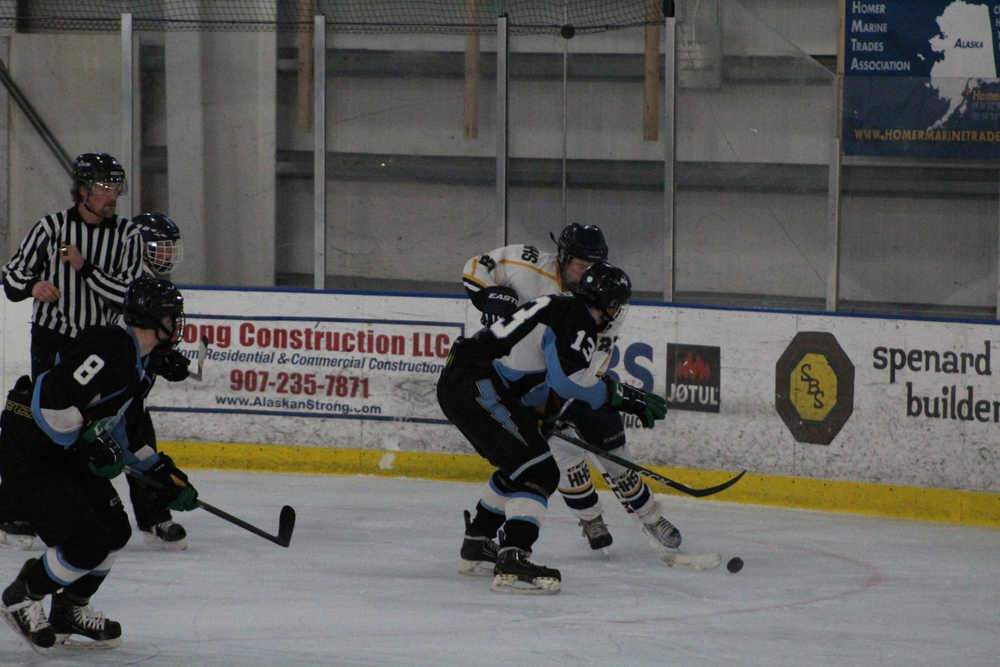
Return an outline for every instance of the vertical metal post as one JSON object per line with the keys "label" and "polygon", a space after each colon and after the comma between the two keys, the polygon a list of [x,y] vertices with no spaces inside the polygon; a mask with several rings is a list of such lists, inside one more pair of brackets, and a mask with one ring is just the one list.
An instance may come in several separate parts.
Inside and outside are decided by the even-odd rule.
{"label": "vertical metal post", "polygon": [[508,151],[508,63],[509,55],[508,32],[508,16],[500,15],[497,20],[496,75],[496,96],[497,100],[496,121],[496,159],[497,235],[497,246],[507,245],[507,204],[508,200],[507,183]]}
{"label": "vertical metal post", "polygon": [[841,191],[840,183],[841,169],[841,154],[839,137],[834,137],[828,181],[828,207],[827,222],[831,244],[830,253],[830,263],[826,283],[825,311],[836,312],[838,308],[839,294],[839,248],[840,213]]}
{"label": "vertical metal post", "polygon": [[325,289],[327,272],[326,255],[326,123],[327,78],[326,73],[326,38],[325,15],[319,14],[314,17],[313,48],[313,117],[314,163],[313,167],[314,203],[314,289]]}
{"label": "vertical metal post", "polygon": [[122,132],[122,143],[119,158],[125,171],[129,191],[117,200],[118,214],[127,217],[132,217],[133,196],[138,197],[136,173],[133,157],[134,142],[133,136],[134,91],[133,86],[133,26],[131,13],[122,13],[121,18],[121,89],[120,93]]}
{"label": "vertical metal post", "polygon": [[998,173],[997,192],[997,197],[998,217],[997,221],[998,225],[998,239],[997,256],[998,261],[997,280],[997,288],[995,292],[996,304],[996,319],[1000,320],[1000,173]]}
{"label": "vertical metal post", "polygon": [[[0,155],[7,157],[0,161],[0,209],[9,223],[0,226],[0,256],[10,257],[15,249],[8,247],[12,237],[17,235],[11,230],[10,187],[10,132],[11,96],[5,86],[0,86]],[[5,64],[9,59],[10,37],[0,35],[0,68],[5,68]],[[0,368],[0,378],[6,383],[3,370]],[[0,313],[5,308],[0,305]]]}
{"label": "vertical metal post", "polygon": [[665,12],[664,47],[665,79],[664,84],[664,226],[664,252],[663,301],[672,302],[675,297],[675,264],[676,234],[675,225],[676,203],[675,193],[676,179],[675,173],[676,155],[676,19],[672,11]]}
{"label": "vertical metal post", "polygon": [[[568,50],[569,38],[563,38],[562,80],[562,151],[561,174],[561,189],[562,223],[564,227],[568,222],[567,162],[568,142]],[[564,1],[564,18],[563,25],[568,25],[568,7]]]}
{"label": "vertical metal post", "polygon": [[828,178],[828,210],[827,219],[828,237],[830,241],[830,263],[826,283],[825,310],[829,312],[837,312],[839,303],[839,269],[840,247],[842,153],[841,149],[843,108],[843,88],[846,0],[838,0],[837,55],[837,62],[832,84],[834,116],[832,124],[834,128],[831,159]]}

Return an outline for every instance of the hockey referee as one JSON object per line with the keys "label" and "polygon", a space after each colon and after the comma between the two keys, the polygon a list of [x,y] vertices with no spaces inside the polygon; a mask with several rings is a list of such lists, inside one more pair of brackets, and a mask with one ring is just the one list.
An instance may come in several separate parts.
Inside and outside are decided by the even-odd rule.
{"label": "hockey referee", "polygon": [[68,209],[44,216],[34,224],[3,271],[4,290],[10,301],[18,302],[33,296],[34,303],[31,333],[31,373],[33,378],[52,367],[57,353],[64,348],[87,326],[111,324],[120,312],[128,286],[142,274],[142,240],[138,227],[131,220],[116,215],[117,198],[126,191],[125,171],[117,160],[106,153],[84,153],[76,158],[73,167],[72,195],[75,203]]}

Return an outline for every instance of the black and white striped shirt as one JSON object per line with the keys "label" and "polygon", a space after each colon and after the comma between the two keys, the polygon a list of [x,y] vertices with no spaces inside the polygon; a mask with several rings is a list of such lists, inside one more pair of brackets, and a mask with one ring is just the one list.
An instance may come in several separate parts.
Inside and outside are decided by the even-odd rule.
{"label": "black and white striped shirt", "polygon": [[[120,312],[128,286],[142,274],[142,241],[139,228],[127,218],[112,216],[95,225],[85,223],[75,206],[67,210],[47,215],[36,222],[3,270],[4,290],[12,302],[30,298],[33,286],[39,281],[51,281],[60,291],[60,298],[53,302],[34,301],[33,323],[74,338],[87,326],[111,324]],[[86,262],[79,272],[60,260],[60,247],[63,243],[76,245]]]}

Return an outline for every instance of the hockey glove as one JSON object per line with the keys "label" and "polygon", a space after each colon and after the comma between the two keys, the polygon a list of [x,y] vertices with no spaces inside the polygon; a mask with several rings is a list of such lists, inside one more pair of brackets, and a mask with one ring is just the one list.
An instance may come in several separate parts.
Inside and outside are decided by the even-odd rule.
{"label": "hockey glove", "polygon": [[645,428],[652,428],[656,420],[665,418],[667,410],[665,398],[619,382],[609,377],[605,376],[608,392],[608,403],[615,409],[637,416]]}
{"label": "hockey glove", "polygon": [[112,479],[122,472],[125,465],[125,455],[117,441],[113,437],[105,422],[96,421],[87,428],[80,438],[80,451],[86,456],[88,467],[93,474],[106,479]]}
{"label": "hockey glove", "polygon": [[187,475],[179,470],[169,456],[163,453],[159,453],[159,461],[144,473],[155,483],[156,493],[166,501],[170,509],[178,511],[189,511],[197,508],[197,490],[189,483]]}
{"label": "hockey glove", "polygon": [[152,372],[161,376],[171,382],[177,382],[186,379],[189,375],[188,367],[191,361],[177,350],[170,348],[166,349],[155,348],[150,356],[149,367]]}
{"label": "hockey glove", "polygon": [[482,312],[481,321],[482,326],[489,326],[513,312],[518,306],[518,295],[514,289],[504,286],[493,286],[482,289],[475,304]]}

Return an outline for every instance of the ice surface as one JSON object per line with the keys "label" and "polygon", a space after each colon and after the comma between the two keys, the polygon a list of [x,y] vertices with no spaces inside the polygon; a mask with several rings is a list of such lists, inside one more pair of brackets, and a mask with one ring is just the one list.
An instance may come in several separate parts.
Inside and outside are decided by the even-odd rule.
{"label": "ice surface", "polygon": [[[780,509],[661,495],[668,516],[682,530],[686,552],[715,551],[744,558],[744,571],[685,572],[666,567],[612,495],[601,493],[615,544],[605,553],[591,551],[562,500],[553,499],[533,560],[562,570],[564,590],[555,596],[502,595],[489,591],[490,577],[472,578],[457,574],[463,508],[473,509],[480,485],[389,478],[190,471],[204,500],[274,533],[282,504],[294,505],[299,518],[290,549],[282,548],[200,510],[174,516],[188,529],[190,548],[184,552],[151,551],[135,533],[92,605],[123,623],[124,640],[121,649],[36,656],[5,625],[0,627],[0,664],[283,665],[783,665],[997,665],[1000,661],[1000,530]],[[5,584],[31,552],[0,550]]]}

